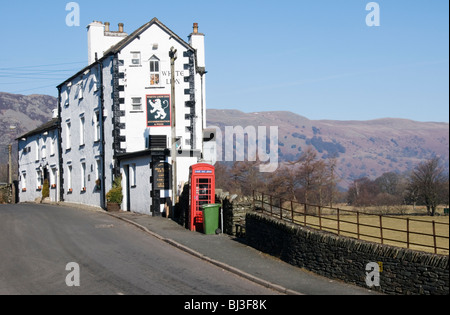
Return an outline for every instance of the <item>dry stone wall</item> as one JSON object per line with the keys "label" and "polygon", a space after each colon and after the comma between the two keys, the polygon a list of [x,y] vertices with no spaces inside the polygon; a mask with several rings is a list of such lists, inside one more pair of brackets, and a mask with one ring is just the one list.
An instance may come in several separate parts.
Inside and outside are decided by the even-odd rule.
{"label": "dry stone wall", "polygon": [[240,229],[237,232],[237,226],[245,227],[245,219],[247,213],[253,211],[253,199],[250,197],[246,197],[235,195],[231,195],[227,192],[223,192],[219,190],[216,194],[216,201],[222,204],[223,213],[224,233],[235,236],[241,232]]}
{"label": "dry stone wall", "polygon": [[291,264],[311,271],[320,275],[365,287],[367,275],[366,266],[370,262],[380,263],[379,286],[373,286],[372,289],[385,293],[403,295],[412,294],[449,295],[449,257],[363,241],[295,225],[254,212],[248,212],[246,216],[246,240],[247,244],[266,253],[273,255]]}

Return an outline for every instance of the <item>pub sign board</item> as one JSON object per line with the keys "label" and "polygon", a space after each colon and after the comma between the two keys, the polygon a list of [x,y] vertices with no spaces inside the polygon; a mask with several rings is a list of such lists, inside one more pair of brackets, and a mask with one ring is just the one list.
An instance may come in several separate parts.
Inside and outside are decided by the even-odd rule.
{"label": "pub sign board", "polygon": [[147,127],[158,127],[171,126],[171,102],[170,95],[146,95],[147,113]]}
{"label": "pub sign board", "polygon": [[172,165],[166,162],[158,162],[153,165],[153,180],[154,190],[170,190],[172,187],[171,183],[172,181]]}

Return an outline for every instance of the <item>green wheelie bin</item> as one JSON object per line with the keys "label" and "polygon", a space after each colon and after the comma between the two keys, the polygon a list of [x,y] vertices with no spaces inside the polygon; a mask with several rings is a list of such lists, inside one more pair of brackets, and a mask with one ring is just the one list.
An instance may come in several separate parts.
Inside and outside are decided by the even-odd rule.
{"label": "green wheelie bin", "polygon": [[219,209],[221,205],[222,204],[207,204],[202,206],[203,218],[203,230],[205,234],[210,235],[216,234],[217,229],[218,231],[219,225]]}

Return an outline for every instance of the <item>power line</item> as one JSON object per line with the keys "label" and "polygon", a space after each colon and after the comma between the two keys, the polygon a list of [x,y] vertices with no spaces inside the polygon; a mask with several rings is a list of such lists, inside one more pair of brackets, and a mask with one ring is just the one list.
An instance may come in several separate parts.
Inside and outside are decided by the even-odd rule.
{"label": "power line", "polygon": [[21,90],[11,92],[12,94],[26,92],[26,91],[30,91],[43,88],[51,87],[55,87],[56,90],[56,84],[50,84],[52,85],[41,86],[33,88]]}
{"label": "power line", "polygon": [[[78,68],[68,68],[50,69],[53,67],[81,64],[86,64],[85,60],[76,62],[47,64],[10,67],[4,67],[0,68],[0,85],[12,85],[16,84],[19,85],[27,84],[38,81],[53,81],[54,83],[50,85],[45,85],[13,91],[10,93],[20,93],[50,87],[55,87],[60,82],[64,80],[73,73],[79,70]],[[10,79],[19,80],[16,82],[11,82]],[[8,81],[2,83],[2,79]],[[28,80],[26,81],[20,81],[22,80]],[[34,80],[36,81],[29,81]]]}
{"label": "power line", "polygon": [[38,65],[26,66],[14,67],[4,68],[0,68],[0,70],[11,70],[27,68],[31,68],[46,67],[59,66],[64,65],[79,64],[84,63],[82,64],[87,64],[87,62],[85,61],[80,61],[78,62],[64,63],[54,64]]}

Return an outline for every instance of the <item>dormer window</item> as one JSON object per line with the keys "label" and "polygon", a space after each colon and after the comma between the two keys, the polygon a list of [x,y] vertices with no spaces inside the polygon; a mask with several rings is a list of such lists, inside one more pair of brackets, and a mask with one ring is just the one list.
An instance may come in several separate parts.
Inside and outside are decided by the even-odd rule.
{"label": "dormer window", "polygon": [[150,84],[151,86],[155,86],[160,84],[160,60],[155,56],[154,56],[149,60],[150,68]]}

